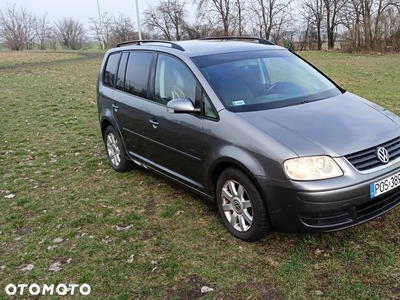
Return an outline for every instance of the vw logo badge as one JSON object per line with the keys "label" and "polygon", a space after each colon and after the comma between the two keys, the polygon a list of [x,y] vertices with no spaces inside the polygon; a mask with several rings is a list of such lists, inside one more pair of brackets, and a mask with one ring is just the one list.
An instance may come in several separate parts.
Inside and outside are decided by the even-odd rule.
{"label": "vw logo badge", "polygon": [[386,148],[382,147],[381,147],[377,149],[376,153],[377,157],[381,162],[386,164],[387,163],[389,162],[389,154]]}

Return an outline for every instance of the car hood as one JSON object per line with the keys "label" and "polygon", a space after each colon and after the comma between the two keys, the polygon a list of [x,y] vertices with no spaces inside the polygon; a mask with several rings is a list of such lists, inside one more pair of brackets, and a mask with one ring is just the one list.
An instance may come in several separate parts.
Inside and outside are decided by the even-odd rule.
{"label": "car hood", "polygon": [[298,155],[303,156],[326,154],[332,156],[342,156],[376,146],[400,135],[400,122],[398,117],[377,105],[348,92],[338,96],[323,100],[275,109],[268,110],[238,113],[238,115],[278,141],[288,147]]}

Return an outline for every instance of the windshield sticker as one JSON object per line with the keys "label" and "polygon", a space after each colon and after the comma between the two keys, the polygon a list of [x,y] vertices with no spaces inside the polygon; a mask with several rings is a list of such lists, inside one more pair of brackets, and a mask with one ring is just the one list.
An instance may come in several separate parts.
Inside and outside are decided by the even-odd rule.
{"label": "windshield sticker", "polygon": [[245,105],[245,101],[241,100],[237,100],[239,101],[232,101],[233,106],[236,106]]}

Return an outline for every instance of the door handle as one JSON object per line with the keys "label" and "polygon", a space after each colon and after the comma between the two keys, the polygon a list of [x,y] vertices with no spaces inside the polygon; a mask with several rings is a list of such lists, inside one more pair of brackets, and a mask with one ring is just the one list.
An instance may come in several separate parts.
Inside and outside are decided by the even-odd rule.
{"label": "door handle", "polygon": [[153,119],[149,119],[150,124],[151,123],[153,128],[156,129],[159,125],[158,121],[154,118]]}
{"label": "door handle", "polygon": [[118,111],[119,107],[117,104],[113,103],[112,106],[116,111],[117,109]]}

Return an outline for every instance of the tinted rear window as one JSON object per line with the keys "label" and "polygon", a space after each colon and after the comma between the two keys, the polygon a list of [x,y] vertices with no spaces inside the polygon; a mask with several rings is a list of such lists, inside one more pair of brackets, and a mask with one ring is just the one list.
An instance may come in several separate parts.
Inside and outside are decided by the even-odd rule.
{"label": "tinted rear window", "polygon": [[145,98],[147,96],[148,80],[149,72],[152,59],[152,53],[140,52],[131,52],[129,55],[125,78],[125,91],[132,94]]}
{"label": "tinted rear window", "polygon": [[103,81],[105,85],[113,87],[114,85],[116,74],[116,72],[120,56],[120,53],[114,53],[109,56],[107,61],[103,79]]}
{"label": "tinted rear window", "polygon": [[119,66],[118,70],[118,74],[116,84],[116,88],[120,90],[124,90],[124,84],[125,76],[127,61],[129,54],[128,52],[124,52],[126,53],[122,53],[122,55]]}

